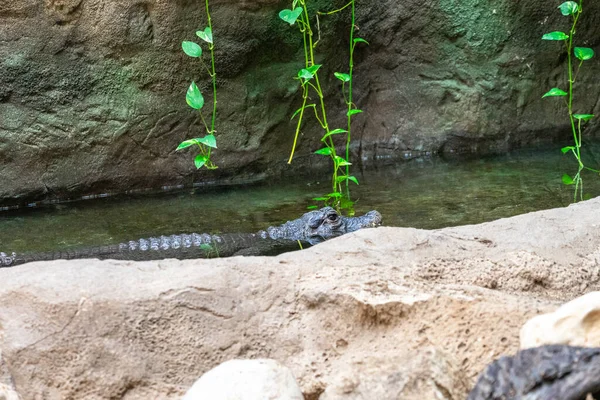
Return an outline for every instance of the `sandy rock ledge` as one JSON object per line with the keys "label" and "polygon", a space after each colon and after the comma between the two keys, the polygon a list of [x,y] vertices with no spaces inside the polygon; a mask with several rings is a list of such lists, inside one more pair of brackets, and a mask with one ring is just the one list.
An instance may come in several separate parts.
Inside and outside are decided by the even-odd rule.
{"label": "sandy rock ledge", "polygon": [[22,399],[179,399],[203,373],[230,359],[271,358],[291,369],[307,400],[366,399],[375,392],[378,399],[419,398],[464,399],[479,372],[498,355],[513,353],[519,348],[519,329],[528,318],[556,309],[558,304],[600,288],[600,212],[600,198],[563,208],[534,213],[484,224],[431,231],[385,227],[357,232],[302,251],[269,258],[259,257],[181,261],[134,262],[83,260],[36,263],[0,270],[0,348],[5,371]]}

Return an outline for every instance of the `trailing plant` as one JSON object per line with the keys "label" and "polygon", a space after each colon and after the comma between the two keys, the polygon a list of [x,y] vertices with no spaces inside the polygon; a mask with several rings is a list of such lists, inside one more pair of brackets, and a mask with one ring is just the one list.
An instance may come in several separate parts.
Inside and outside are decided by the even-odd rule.
{"label": "trailing plant", "polygon": [[207,20],[207,26],[202,30],[197,31],[196,34],[200,39],[207,43],[210,55],[210,66],[207,66],[202,59],[203,52],[201,46],[195,42],[191,41],[182,41],[182,48],[185,54],[191,57],[199,59],[211,78],[212,84],[212,111],[210,125],[207,123],[202,111],[205,101],[203,95],[195,82],[191,83],[186,93],[186,101],[189,106],[198,111],[207,135],[200,137],[187,140],[180,143],[176,150],[180,150],[192,146],[198,146],[199,152],[194,159],[194,163],[197,169],[204,167],[211,169],[215,169],[218,167],[211,161],[211,150],[217,148],[215,134],[216,133],[215,126],[217,107],[217,96],[216,77],[214,47],[212,23],[209,6],[209,0],[205,0],[205,4]]}
{"label": "trailing plant", "polygon": [[[331,192],[321,197],[312,199],[333,206],[338,210],[346,209],[353,214],[353,203],[350,198],[349,181],[358,184],[357,178],[350,174],[350,153],[352,116],[363,112],[353,104],[352,94],[353,74],[353,59],[355,47],[359,43],[367,43],[363,38],[354,38],[355,28],[355,0],[351,1],[341,8],[327,12],[317,12],[315,16],[318,30],[319,23],[318,16],[335,14],[349,7],[351,8],[351,18],[349,60],[348,73],[335,72],[334,76],[342,82],[342,92],[347,108],[346,116],[347,122],[346,129],[338,128],[332,128],[329,124],[323,90],[319,76],[319,71],[322,65],[315,62],[315,49],[319,40],[315,40],[315,32],[311,23],[312,19],[307,7],[308,0],[293,0],[291,9],[284,9],[278,14],[281,19],[291,25],[297,25],[303,41],[304,67],[299,70],[295,79],[299,80],[302,92],[302,103],[300,108],[294,112],[291,119],[297,118],[295,133],[291,152],[288,163],[292,162],[307,109],[312,109],[316,119],[323,130],[321,140],[325,146],[314,153],[331,158],[333,168],[331,182]],[[334,137],[338,135],[345,135],[345,158],[337,154]],[[307,104],[311,91],[317,95],[317,103]],[[317,208],[316,205],[308,208]]]}
{"label": "trailing plant", "polygon": [[[542,40],[563,41],[565,45],[567,53],[567,64],[568,86],[567,92],[557,87],[551,89],[541,97],[564,97],[566,100],[566,104],[572,132],[574,144],[570,146],[563,147],[561,150],[563,154],[570,153],[574,156],[578,164],[578,169],[575,175],[564,174],[562,178],[563,183],[567,185],[574,185],[574,201],[577,201],[577,197],[583,200],[583,182],[581,174],[585,170],[600,174],[599,170],[593,169],[586,166],[583,161],[581,156],[582,138],[582,124],[594,117],[594,114],[580,114],[574,113],[573,100],[574,102],[574,84],[584,61],[591,59],[594,55],[593,49],[585,47],[574,47],[574,39],[577,24],[583,11],[582,0],[577,1],[567,1],[563,3],[558,7],[562,15],[573,18],[569,33],[558,31],[547,33],[542,36]],[[577,68],[574,67],[574,57],[578,60]]]}

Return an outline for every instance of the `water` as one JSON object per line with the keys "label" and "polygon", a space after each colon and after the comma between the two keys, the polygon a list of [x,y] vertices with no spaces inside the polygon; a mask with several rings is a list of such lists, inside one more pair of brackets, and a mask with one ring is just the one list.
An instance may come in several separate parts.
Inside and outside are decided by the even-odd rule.
{"label": "water", "polygon": [[[42,209],[0,213],[0,250],[17,252],[46,251],[116,243],[142,237],[195,232],[201,233],[252,232],[296,218],[304,212],[311,198],[328,192],[327,175],[316,177],[299,177],[282,182],[217,190],[204,189],[142,197],[112,198],[49,206]],[[573,172],[576,163],[569,157],[562,155],[557,146],[548,149],[520,150],[507,155],[465,161],[445,160],[439,158],[425,159],[367,169],[361,173],[355,172],[361,184],[352,189],[358,215],[375,208],[382,213],[385,225],[431,229],[443,227],[478,223],[538,210],[566,206],[572,201],[573,190],[560,182],[563,172]],[[586,193],[593,197],[600,195],[600,177],[589,174],[584,181]]]}

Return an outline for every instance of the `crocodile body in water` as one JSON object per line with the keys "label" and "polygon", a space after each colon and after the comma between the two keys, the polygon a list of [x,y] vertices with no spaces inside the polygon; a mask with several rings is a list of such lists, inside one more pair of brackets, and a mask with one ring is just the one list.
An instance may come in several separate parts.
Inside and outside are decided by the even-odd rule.
{"label": "crocodile body in water", "polygon": [[226,257],[236,255],[269,255],[299,248],[298,241],[311,245],[366,227],[374,227],[381,224],[381,215],[376,211],[371,211],[360,217],[341,217],[332,207],[326,207],[319,210],[308,212],[299,218],[280,225],[270,227],[263,231],[247,234],[225,234],[215,235],[191,233],[135,240],[120,244],[65,251],[34,253],[12,254],[0,253],[0,267],[8,267],[35,261],[88,258],[135,260],[135,261],[172,258],[180,259]]}

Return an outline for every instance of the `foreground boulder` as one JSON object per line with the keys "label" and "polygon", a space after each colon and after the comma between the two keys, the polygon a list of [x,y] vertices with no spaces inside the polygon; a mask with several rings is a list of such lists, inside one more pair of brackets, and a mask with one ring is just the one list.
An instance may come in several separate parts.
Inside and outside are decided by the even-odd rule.
{"label": "foreground boulder", "polygon": [[589,395],[596,398],[600,395],[600,348],[585,348],[560,345],[550,345],[520,351],[513,357],[503,357],[489,365],[478,380],[476,385],[469,395],[468,400],[587,400]]}
{"label": "foreground boulder", "polygon": [[562,344],[574,346],[600,347],[600,291],[588,293],[565,304],[553,312],[537,316],[528,321],[523,327],[520,334],[521,348],[537,347],[546,344]]}
{"label": "foreground boulder", "polygon": [[0,400],[20,400],[19,395],[12,389],[6,384],[0,383]]}
{"label": "foreground boulder", "polygon": [[600,238],[598,234],[600,198],[565,208],[538,212],[484,224],[431,231],[384,227],[360,230],[301,251],[273,257],[238,257],[208,260],[163,260],[146,262],[83,260],[41,262],[0,269],[0,329],[3,333],[2,354],[9,376],[22,399],[180,399],[199,377],[227,360],[271,358],[291,369],[306,399],[369,399],[367,392],[384,386],[391,399],[394,393],[411,393],[405,382],[416,382],[429,393],[451,393],[456,400],[470,388],[486,365],[504,354],[513,354],[519,349],[519,329],[533,316],[555,310],[557,301],[567,301],[591,291],[600,290]]}
{"label": "foreground boulder", "polygon": [[259,359],[257,360],[231,360],[221,364],[203,375],[184,396],[182,400],[203,400],[207,399],[214,400],[263,400],[267,399],[280,400],[304,400],[303,394],[297,384],[291,371],[274,360]]}

